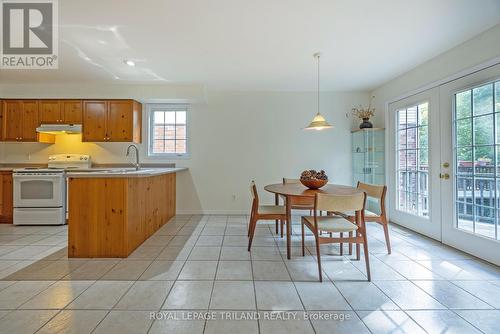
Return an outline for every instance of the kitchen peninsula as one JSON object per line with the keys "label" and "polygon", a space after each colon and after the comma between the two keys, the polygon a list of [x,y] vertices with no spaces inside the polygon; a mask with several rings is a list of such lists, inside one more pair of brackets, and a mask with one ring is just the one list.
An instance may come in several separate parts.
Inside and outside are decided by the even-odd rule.
{"label": "kitchen peninsula", "polygon": [[68,172],[69,211],[68,230],[68,258],[107,258],[118,257],[125,258],[169,220],[175,215],[176,199],[176,173],[187,169],[185,168],[144,168],[139,170],[131,169],[116,169],[92,172]]}

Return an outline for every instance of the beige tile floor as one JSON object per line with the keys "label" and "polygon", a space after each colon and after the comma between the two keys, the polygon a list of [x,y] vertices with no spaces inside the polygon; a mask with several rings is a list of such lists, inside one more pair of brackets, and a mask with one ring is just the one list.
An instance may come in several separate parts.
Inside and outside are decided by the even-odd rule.
{"label": "beige tile floor", "polygon": [[[387,256],[382,231],[377,224],[369,224],[369,247],[373,281],[366,282],[364,261],[353,261],[349,256],[339,256],[339,247],[328,245],[322,247],[324,282],[318,283],[314,246],[310,235],[307,239],[307,255],[301,257],[298,218],[294,216],[293,258],[286,260],[285,240],[274,234],[274,222],[263,222],[258,225],[251,254],[246,250],[247,216],[176,216],[143,244],[128,259],[68,259],[66,255],[67,226],[22,226],[0,225],[0,333],[308,333],[498,333],[500,326],[500,268],[486,263],[410,231],[395,226],[391,227],[393,254]],[[152,318],[151,313],[164,317]]]}

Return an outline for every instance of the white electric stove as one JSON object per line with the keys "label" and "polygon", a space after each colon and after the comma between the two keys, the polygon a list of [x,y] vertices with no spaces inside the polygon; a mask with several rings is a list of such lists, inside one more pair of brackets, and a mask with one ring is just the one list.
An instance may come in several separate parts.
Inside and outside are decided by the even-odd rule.
{"label": "white electric stove", "polygon": [[91,157],[88,155],[72,154],[59,154],[49,156],[48,164],[48,168],[31,168],[31,167],[14,170],[13,177],[14,211],[13,223],[16,225],[61,225],[66,223],[66,213],[67,199],[66,192],[67,186],[66,182],[65,171],[70,170],[82,170],[91,168]]}

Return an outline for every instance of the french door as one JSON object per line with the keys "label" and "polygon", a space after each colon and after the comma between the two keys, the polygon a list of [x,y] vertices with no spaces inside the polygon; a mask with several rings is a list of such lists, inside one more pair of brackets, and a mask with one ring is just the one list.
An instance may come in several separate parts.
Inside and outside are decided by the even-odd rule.
{"label": "french door", "polygon": [[500,265],[500,64],[389,104],[388,135],[388,185],[390,192],[388,207],[391,220],[401,225],[496,264]]}
{"label": "french door", "polygon": [[441,233],[440,218],[441,204],[438,195],[440,191],[439,172],[435,166],[439,166],[440,157],[439,132],[439,90],[435,88],[391,104],[389,108],[389,130],[390,135],[388,149],[390,158],[389,165],[388,189],[390,189],[389,212],[392,221],[435,239],[441,240]]}
{"label": "french door", "polygon": [[441,114],[442,131],[441,149],[442,161],[450,163],[450,179],[442,181],[441,193],[442,203],[442,241],[500,266],[500,65],[495,66],[441,86],[440,91],[440,104],[443,109],[452,111]]}

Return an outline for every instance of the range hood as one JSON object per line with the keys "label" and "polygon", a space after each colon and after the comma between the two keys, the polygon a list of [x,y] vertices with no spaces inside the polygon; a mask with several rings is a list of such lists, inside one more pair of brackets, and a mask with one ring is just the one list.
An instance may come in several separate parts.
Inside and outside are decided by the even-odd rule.
{"label": "range hood", "polygon": [[44,124],[36,128],[37,133],[44,133],[57,135],[58,134],[78,134],[82,132],[82,125],[80,124]]}

